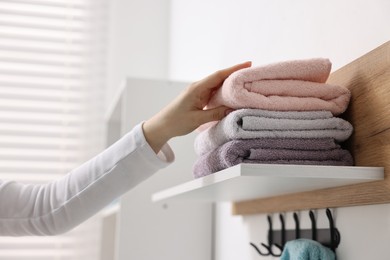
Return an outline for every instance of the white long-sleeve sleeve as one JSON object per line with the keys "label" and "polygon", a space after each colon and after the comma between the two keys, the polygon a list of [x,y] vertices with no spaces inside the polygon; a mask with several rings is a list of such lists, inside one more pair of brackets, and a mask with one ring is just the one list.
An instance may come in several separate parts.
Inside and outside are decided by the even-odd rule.
{"label": "white long-sleeve sleeve", "polygon": [[28,185],[10,181],[0,181],[0,236],[46,235],[54,235],[68,231],[96,213],[115,199],[147,178],[160,169],[170,164],[174,159],[174,154],[167,143],[157,156],[144,138],[141,123],[131,131],[107,149],[58,180],[42,185]]}

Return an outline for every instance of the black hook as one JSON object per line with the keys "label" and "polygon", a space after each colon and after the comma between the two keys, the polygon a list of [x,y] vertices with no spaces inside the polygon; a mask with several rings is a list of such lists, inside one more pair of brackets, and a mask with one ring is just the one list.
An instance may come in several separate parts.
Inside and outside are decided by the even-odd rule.
{"label": "black hook", "polygon": [[[299,215],[295,211],[293,214],[295,225],[295,239],[298,239],[302,237],[309,238],[310,236],[310,231],[312,240],[316,241],[320,240],[324,245],[328,247],[334,252],[339,245],[340,241],[340,234],[338,230],[335,226],[331,211],[328,207],[326,210],[326,214],[329,221],[329,230],[323,229],[317,229],[316,219],[314,211],[312,210],[309,211],[309,215],[311,222],[311,230],[301,230],[300,227]],[[293,238],[293,233],[287,230],[286,231],[284,215],[283,214],[279,214],[281,225],[281,231],[275,231],[273,229],[272,220],[272,216],[270,215],[267,216],[269,226],[268,235],[268,244],[262,243],[260,244],[268,251],[262,252],[254,243],[249,243],[259,254],[263,256],[267,256],[271,255],[275,257],[281,256],[285,246],[287,238]],[[274,247],[276,247],[280,250],[280,254],[276,253]],[[277,236],[275,242],[274,240],[274,236]],[[280,239],[279,236],[279,232],[280,232]]]}
{"label": "black hook", "polygon": [[340,242],[340,234],[336,228],[335,228],[333,219],[332,214],[329,208],[326,209],[326,214],[328,218],[329,222],[330,230],[331,241],[331,245],[330,246],[331,250],[335,252],[335,250]]}
{"label": "black hook", "polygon": [[286,233],[285,224],[284,217],[281,213],[279,216],[281,223],[281,228],[282,234],[281,232],[282,247],[282,251],[286,243]]}
{"label": "black hook", "polygon": [[311,210],[310,209],[309,214],[311,220],[312,228],[312,240],[317,241],[317,233],[316,222],[314,212]]}
{"label": "black hook", "polygon": [[[253,243],[250,243],[250,244],[260,255],[265,256],[271,255],[271,251],[270,249],[271,247],[266,245],[263,243],[260,244],[267,249],[267,253],[265,253],[261,252],[259,248]],[[272,242],[273,239],[272,234],[272,221],[270,216],[268,215],[267,217],[269,225],[268,240],[268,242]]]}
{"label": "black hook", "polygon": [[276,243],[274,245],[282,252],[286,243],[286,233],[284,217],[282,214],[279,214],[279,216],[281,224],[281,245],[280,245]]}
{"label": "black hook", "polygon": [[272,219],[270,215],[267,216],[267,217],[269,225],[268,238],[268,245],[261,243],[262,246],[267,249],[267,253],[263,253],[254,243],[250,243],[250,244],[260,255],[265,256],[271,255],[276,257],[281,256],[282,251],[280,254],[276,254],[271,247],[276,246],[280,249],[277,245],[274,244],[273,239],[273,232],[272,223]]}
{"label": "black hook", "polygon": [[[273,239],[273,235],[272,220],[270,215],[268,215],[269,230],[268,237],[268,245],[265,245],[263,242],[262,244],[264,247],[268,249],[269,254],[275,257],[277,257],[281,256],[282,252],[282,249],[274,244]],[[279,254],[277,254],[274,252],[272,248],[274,246],[278,247],[281,251]]]}
{"label": "black hook", "polygon": [[295,211],[293,215],[293,216],[295,224],[295,238],[298,239],[300,238],[300,225],[298,215]]}
{"label": "black hook", "polygon": [[[265,253],[261,252],[260,250],[254,243],[250,242],[250,244],[259,254],[263,256],[267,256],[271,254],[269,252]],[[263,243],[262,244],[263,246]],[[267,249],[268,251],[268,248]]]}

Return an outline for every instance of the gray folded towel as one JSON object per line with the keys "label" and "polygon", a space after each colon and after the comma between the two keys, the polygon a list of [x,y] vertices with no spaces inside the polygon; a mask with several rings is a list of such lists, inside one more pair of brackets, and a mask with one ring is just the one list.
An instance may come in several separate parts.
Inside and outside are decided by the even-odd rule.
{"label": "gray folded towel", "polygon": [[256,109],[241,109],[232,112],[222,120],[213,126],[198,134],[194,143],[196,155],[202,155],[215,149],[228,141],[235,139],[275,138],[332,138],[339,143],[349,138],[352,133],[353,129],[352,125],[347,121],[337,117],[333,117],[332,113],[328,111],[312,111],[304,112],[292,111],[294,112],[271,111]]}
{"label": "gray folded towel", "polygon": [[349,166],[353,165],[353,159],[349,151],[341,149],[339,145],[335,143],[334,139],[330,138],[311,139],[289,138],[284,139],[278,138],[260,138],[262,139],[240,140],[232,140],[212,151],[199,157],[193,167],[193,174],[195,178],[202,177],[241,163],[279,164],[317,165],[326,165]]}

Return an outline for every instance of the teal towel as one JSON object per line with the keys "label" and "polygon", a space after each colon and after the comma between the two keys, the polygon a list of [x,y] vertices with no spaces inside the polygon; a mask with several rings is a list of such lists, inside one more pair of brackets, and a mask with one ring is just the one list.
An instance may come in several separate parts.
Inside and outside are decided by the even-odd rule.
{"label": "teal towel", "polygon": [[307,239],[296,239],[298,240],[293,240],[286,243],[284,247],[283,252],[280,259],[283,260],[336,260],[335,254],[332,250],[322,245],[318,242],[313,240]]}

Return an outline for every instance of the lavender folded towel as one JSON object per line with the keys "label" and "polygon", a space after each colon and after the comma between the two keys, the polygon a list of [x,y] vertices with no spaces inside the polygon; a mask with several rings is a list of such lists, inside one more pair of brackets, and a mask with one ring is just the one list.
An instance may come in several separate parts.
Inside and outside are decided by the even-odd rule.
{"label": "lavender folded towel", "polygon": [[243,108],[253,108],[282,111],[302,111],[325,110],[331,111],[335,115],[342,113],[346,110],[351,96],[350,91],[346,88],[339,86],[325,84],[330,72],[331,64],[328,59],[316,58],[317,59],[298,60],[288,61],[270,64],[265,66],[245,68],[230,75],[208,103],[206,107],[211,108],[223,105],[236,109]]}
{"label": "lavender folded towel", "polygon": [[199,157],[193,167],[193,174],[195,178],[202,177],[241,163],[281,164],[318,165],[328,165],[349,166],[353,165],[353,160],[349,151],[341,149],[339,145],[335,143],[334,139],[329,138],[313,139],[309,139],[290,138],[286,139],[276,138],[260,138],[262,139],[242,140],[232,140],[212,151]]}
{"label": "lavender folded towel", "polygon": [[353,128],[349,122],[340,118],[335,117],[328,111],[289,112],[260,110],[261,109],[241,109],[232,112],[222,120],[215,125],[202,132],[199,133],[195,140],[194,144],[197,155],[202,155],[215,149],[228,141],[235,139],[275,138],[332,138],[339,142],[345,141],[351,135]]}

